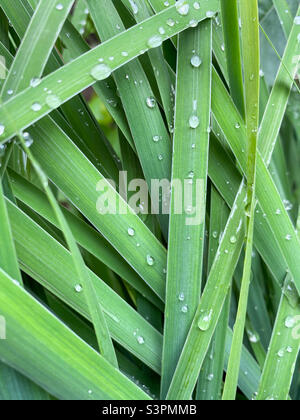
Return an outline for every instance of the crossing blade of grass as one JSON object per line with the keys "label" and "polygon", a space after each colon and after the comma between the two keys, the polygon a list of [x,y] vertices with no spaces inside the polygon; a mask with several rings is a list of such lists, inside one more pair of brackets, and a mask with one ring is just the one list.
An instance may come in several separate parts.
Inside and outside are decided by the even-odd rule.
{"label": "crossing blade of grass", "polygon": [[[245,396],[250,400],[254,398],[256,391],[258,387],[261,375],[261,370],[259,366],[247,348],[243,347],[241,364],[241,368],[239,374],[239,387],[242,391]],[[231,345],[232,345],[233,333],[229,326],[227,330],[226,343],[225,363],[227,366],[230,353]]]}
{"label": "crossing blade of grass", "polygon": [[299,332],[300,312],[299,294],[295,289],[291,276],[288,273],[280,304],[266,361],[258,390],[257,400],[288,400],[290,388],[295,369],[300,347],[300,336]]}
{"label": "crossing blade of grass", "polygon": [[[191,20],[201,21],[205,19],[207,11],[218,12],[219,0],[203,0],[201,9],[194,9],[192,0],[186,0],[190,6],[190,13],[186,15],[179,15],[177,8],[173,6],[122,33],[79,57],[65,66],[44,78],[36,88],[30,87],[1,106],[0,111],[0,121],[5,127],[4,133],[0,138],[0,143],[10,138],[19,131],[32,124],[51,112],[53,108],[48,107],[46,100],[49,95],[44,91],[45,87],[52,92],[59,99],[58,106],[101,79],[107,78],[109,74],[139,56],[143,52],[149,50],[153,44],[148,42],[153,36],[153,27],[159,27],[165,25],[166,32],[161,38],[165,40],[179,33],[189,27]],[[179,23],[172,26],[166,24],[169,19]],[[103,59],[106,67],[99,67],[99,59]],[[9,121],[7,115],[14,115],[14,121]],[[39,103],[38,110],[31,108],[35,103]],[[112,63],[108,58],[112,56],[116,57]],[[128,55],[121,55],[126,51]],[[130,41],[134,38],[134,43]],[[139,29],[142,25],[143,30]]]}
{"label": "crossing blade of grass", "polygon": [[[62,208],[65,217],[74,237],[78,244],[97,258],[121,277],[159,308],[162,308],[162,303],[135,272],[122,258],[108,242],[97,232],[86,223],[66,209]],[[12,189],[16,198],[24,203],[55,226],[60,227],[46,196],[39,189],[16,173],[9,169],[9,174],[12,184]]]}
{"label": "crossing blade of grass", "polygon": [[[112,179],[117,179],[116,173],[117,171],[116,165],[106,147],[104,136],[99,127],[95,127],[95,122],[87,111],[87,109],[80,97],[75,97],[62,106],[63,111],[77,129],[79,134],[83,136],[81,140],[79,136],[76,137],[79,141],[75,143],[90,157],[92,152],[97,165],[106,176]],[[18,35],[22,38],[25,34],[30,21],[31,15],[33,11],[26,0],[18,0],[18,7],[13,6],[8,0],[4,0],[2,6],[14,27],[18,31]],[[63,64],[57,54],[52,53],[46,66],[45,71],[46,74],[53,72]],[[39,61],[32,60],[32,64],[37,64],[37,68],[31,65],[31,71],[34,78],[38,75],[41,69]],[[12,59],[10,53],[4,55],[7,62]],[[57,113],[52,113],[53,118],[59,123],[62,121],[57,119]],[[55,95],[49,93],[48,98],[50,98],[52,103]],[[25,10],[24,16],[20,14],[20,10]],[[101,154],[99,151],[99,142],[101,145]],[[28,87],[30,81],[28,79]],[[85,127],[89,127],[88,131]],[[34,2],[30,0],[32,4]]]}
{"label": "crossing blade of grass", "polygon": [[[300,336],[299,332],[300,312],[299,294],[295,289],[291,275],[287,274],[274,328],[272,337],[258,390],[257,400],[264,400],[270,399],[279,400],[288,400],[293,376],[295,372],[296,362],[299,354],[300,346]],[[300,229],[298,229],[298,236],[300,236]]]}
{"label": "crossing blade of grass", "polygon": [[[75,290],[80,281],[69,251],[48,234],[38,225],[11,202],[6,200],[18,257],[22,270],[88,320],[92,320],[84,294]],[[96,298],[101,304],[113,339],[156,372],[160,372],[162,341],[159,346],[161,335],[95,274],[88,269],[89,274],[94,285]],[[143,337],[144,343],[140,344],[139,337]]]}
{"label": "crossing blade of grass", "polygon": [[[67,17],[73,4],[73,0],[62,0],[58,9],[56,2],[49,2],[46,0],[41,0],[30,23],[28,29],[16,56],[2,90],[2,101],[8,100],[11,91],[15,94],[27,88],[30,82],[34,77],[39,78],[49,57],[63,24]],[[36,71],[36,75],[32,75],[32,67]]]}
{"label": "crossing blade of grass", "polygon": [[[197,388],[197,400],[220,400],[224,369],[226,336],[229,319],[230,299],[230,290],[228,296],[216,328],[212,341],[201,370]],[[208,268],[211,269],[215,256],[218,250],[218,245],[221,234],[224,231],[229,214],[229,211],[225,202],[213,186],[211,192],[211,203],[209,237]]]}
{"label": "crossing blade of grass", "polygon": [[243,342],[251,276],[253,244],[255,212],[256,204],[256,172],[257,150],[257,136],[259,120],[259,94],[260,78],[259,74],[260,68],[259,29],[258,0],[250,0],[246,3],[241,1],[240,7],[242,22],[242,45],[244,69],[245,103],[246,119],[247,141],[247,201],[246,205],[247,227],[246,253],[238,309],[234,331],[231,353],[228,365],[227,374],[223,394],[223,400],[235,400],[236,397],[241,354]]}
{"label": "crossing blade of grass", "polygon": [[[92,86],[96,93],[105,104],[106,107],[114,120],[123,133],[129,143],[134,150],[134,144],[123,108],[120,105],[120,99],[116,91],[116,87],[114,86],[112,78],[109,78],[104,81],[99,81]],[[89,47],[80,35],[75,29],[71,23],[67,20],[64,25],[60,35],[60,38],[65,45],[71,60],[72,60],[89,51]]]}
{"label": "crossing blade of grass", "polygon": [[100,352],[113,366],[118,367],[115,351],[101,306],[101,302],[96,299],[94,286],[90,278],[89,272],[86,268],[84,261],[77,244],[63,214],[49,185],[47,177],[31,152],[21,134],[19,137],[23,148],[30,160],[39,178],[65,237],[66,241],[71,253],[76,271],[80,282],[76,287],[79,292],[83,289],[84,294],[87,301],[87,305],[91,316],[98,342]]}
{"label": "crossing blade of grass", "polygon": [[[226,154],[226,153],[217,140],[215,136],[211,135],[209,169],[209,175],[212,181],[230,208],[232,208],[234,201],[242,179],[237,169],[232,166],[232,162]],[[266,223],[264,213],[259,204],[258,204],[255,216],[256,217],[255,228],[255,237],[254,235],[255,246],[269,268],[280,287],[283,287],[283,280],[286,274],[287,266],[285,259],[277,243],[270,225]],[[272,240],[272,247],[268,246]],[[222,171],[219,170],[221,166]]]}
{"label": "crossing blade of grass", "polygon": [[[1,222],[0,227],[0,265],[1,269],[6,271],[18,284],[23,285],[23,282],[19,267],[9,218],[6,206],[2,185],[2,181],[0,178],[0,218]],[[0,364],[0,399],[12,398],[12,399],[16,397],[17,393],[32,399],[38,399],[38,396],[45,398],[47,398],[47,394],[40,390],[36,385],[17,374],[13,369],[8,367],[1,363]]]}
{"label": "crossing blade of grass", "polygon": [[[168,264],[164,336],[162,386],[161,395],[163,399],[166,395],[177,363],[200,298],[203,263],[203,255],[205,227],[206,192],[208,165],[209,134],[210,120],[210,104],[212,45],[212,25],[211,20],[207,20],[194,29],[190,29],[179,35],[176,96],[175,126],[173,150],[172,191],[168,257]],[[178,211],[178,206],[183,207],[183,198],[178,195],[178,180],[189,187],[189,202],[184,201],[184,211]],[[191,57],[185,51],[195,51]],[[195,204],[197,209],[196,215],[192,209]]]}
{"label": "crossing blade of grass", "polygon": [[[260,153],[258,153],[257,160],[257,197],[263,211],[267,216],[265,222],[269,224],[273,232],[277,242],[286,261],[287,265],[297,284],[297,287],[300,291],[300,285],[298,281],[300,274],[300,241],[295,233],[295,229],[265,163]],[[214,115],[222,128],[228,143],[244,172],[246,171],[246,157],[244,151],[246,148],[246,129],[226,90],[222,82],[215,72],[213,72],[212,108]],[[272,142],[270,142],[266,155],[272,152]],[[226,107],[226,113],[223,111]]]}
{"label": "crossing blade of grass", "polygon": [[[277,76],[271,93],[269,99],[259,131],[259,148],[266,163],[269,164],[271,157],[278,135],[285,112],[289,96],[293,83],[293,79],[295,76],[297,71],[300,58],[300,45],[298,39],[299,31],[298,26],[295,22],[291,31]],[[297,14],[300,15],[300,9],[299,7]]]}
{"label": "crossing blade of grass", "polygon": [[286,0],[273,0],[273,4],[275,8],[279,18],[281,24],[285,34],[286,38],[288,38],[293,25],[293,19],[290,10],[289,5]]}
{"label": "crossing blade of grass", "polygon": [[241,56],[240,39],[238,5],[237,0],[221,0],[222,21],[224,34],[226,57],[227,55],[227,65],[230,89],[233,100],[237,108],[243,117],[245,116],[245,108],[244,95],[243,78]]}
{"label": "crossing blade of grass", "polygon": [[1,222],[0,227],[0,240],[1,244],[0,249],[0,267],[8,273],[18,282],[21,284],[23,283],[17,260],[16,252],[13,240],[9,218],[4,197],[2,184],[2,180],[0,180],[0,218]]}
{"label": "crossing blade of grass", "polygon": [[242,182],[220,243],[219,247],[194,319],[182,352],[168,392],[167,399],[190,399],[203,363],[213,336],[215,329],[230,287],[232,278],[241,252],[244,241],[245,230],[244,221],[244,208],[246,196],[246,185]]}
{"label": "crossing blade of grass", "polygon": [[[174,87],[172,83],[172,80],[169,69],[165,61],[162,48],[156,48],[151,50],[150,50],[148,54],[154,70],[156,80],[160,94],[164,111],[165,113],[169,128],[172,132],[174,123]],[[127,8],[132,11],[136,22],[140,22],[152,16],[151,8],[142,0],[135,0],[133,4],[130,0],[121,0]],[[165,30],[162,26],[158,31],[163,33]]]}
{"label": "crossing blade of grass", "polygon": [[1,342],[0,358],[40,385],[51,394],[58,398],[74,400],[91,399],[150,399],[145,393],[109,364],[106,360],[80,339],[23,289],[16,285],[11,277],[0,268],[0,307],[9,327],[9,338]]}
{"label": "crossing blade of grass", "polygon": [[89,12],[87,5],[85,0],[80,0],[76,2],[73,12],[72,17],[72,23],[77,30],[81,35],[83,35],[85,31],[85,27],[87,23],[87,20]]}
{"label": "crossing blade of grass", "polygon": [[[168,132],[166,128],[152,89],[140,63],[136,60],[115,72],[114,76],[127,117],[146,180],[151,191],[151,186],[152,180],[156,179],[161,180],[165,179],[170,180],[171,172],[170,160],[165,157],[171,155],[171,145]],[[101,39],[104,41],[118,34],[120,30],[126,30],[111,0],[104,0],[102,6],[110,12],[105,17],[101,12],[97,0],[87,0],[91,15]],[[159,218],[162,229],[166,239],[168,236],[168,216],[159,212]],[[162,202],[166,202],[169,198],[165,195],[161,197]]]}

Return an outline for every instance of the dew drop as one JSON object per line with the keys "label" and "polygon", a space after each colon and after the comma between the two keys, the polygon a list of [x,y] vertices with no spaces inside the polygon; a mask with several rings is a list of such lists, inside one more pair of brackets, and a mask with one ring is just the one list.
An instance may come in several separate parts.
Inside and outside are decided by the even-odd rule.
{"label": "dew drop", "polygon": [[147,264],[150,266],[153,266],[154,264],[154,259],[151,255],[147,255],[146,260],[147,260]]}
{"label": "dew drop", "polygon": [[23,139],[24,137],[26,147],[30,148],[33,143],[33,139],[32,138],[28,132],[24,132],[26,133],[23,133]]}
{"label": "dew drop", "polygon": [[0,124],[0,135],[1,137],[4,133],[5,131],[5,126],[2,124]]}
{"label": "dew drop", "polygon": [[206,13],[206,17],[209,18],[213,18],[215,16],[215,12],[211,11],[207,11]]}
{"label": "dew drop", "polygon": [[176,22],[172,19],[168,19],[167,22],[166,22],[169,27],[174,27],[175,23]]}
{"label": "dew drop", "polygon": [[295,326],[296,322],[294,317],[288,316],[285,320],[285,324],[286,328],[293,328]]}
{"label": "dew drop", "polygon": [[189,26],[193,28],[194,28],[198,26],[198,21],[196,19],[192,19],[191,21],[190,19]]}
{"label": "dew drop", "polygon": [[105,64],[100,64],[96,66],[91,70],[91,76],[96,80],[103,80],[107,78],[111,75],[112,71],[110,67]]}
{"label": "dew drop", "polygon": [[46,103],[51,109],[55,109],[59,107],[61,103],[60,99],[56,96],[54,95],[50,95],[46,97]]}
{"label": "dew drop", "polygon": [[177,0],[176,7],[177,11],[180,15],[184,16],[188,15],[190,7],[186,0],[179,0],[178,2]]}
{"label": "dew drop", "polygon": [[200,330],[205,332],[206,331],[208,330],[211,324],[211,321],[213,312],[211,309],[210,311],[202,315],[201,316],[198,322],[198,326]]}
{"label": "dew drop", "polygon": [[38,86],[41,82],[41,79],[37,78],[33,78],[32,80],[31,78],[30,85],[30,86],[34,88]]}
{"label": "dew drop", "polygon": [[184,293],[182,292],[181,292],[178,297],[179,301],[184,301],[185,297]]}
{"label": "dew drop", "polygon": [[128,228],[128,235],[132,237],[135,235],[135,230],[132,228]]}
{"label": "dew drop", "polygon": [[232,236],[230,239],[230,243],[233,244],[234,244],[238,241],[237,240],[236,236]]}
{"label": "dew drop", "polygon": [[149,48],[156,48],[161,46],[163,42],[163,38],[162,37],[158,35],[154,35],[148,40],[147,44]]}
{"label": "dew drop", "polygon": [[190,117],[189,122],[189,126],[194,129],[195,129],[199,126],[200,122],[198,117],[195,115],[194,115]]}
{"label": "dew drop", "polygon": [[152,109],[155,108],[156,104],[156,102],[155,98],[151,97],[148,97],[146,100],[146,105],[149,106],[147,107]]}
{"label": "dew drop", "polygon": [[199,66],[203,63],[202,62],[201,58],[197,55],[196,54],[192,56],[191,61],[192,66],[196,68],[201,67]]}
{"label": "dew drop", "polygon": [[37,112],[41,110],[42,108],[41,104],[40,104],[36,102],[37,103],[34,103],[31,107],[31,109],[35,112]]}
{"label": "dew drop", "polygon": [[138,14],[139,9],[138,8],[137,4],[132,0],[129,0],[132,10],[135,15]]}
{"label": "dew drop", "polygon": [[138,336],[137,338],[137,342],[141,345],[145,343],[145,341],[143,337],[142,336]]}
{"label": "dew drop", "polygon": [[82,292],[82,286],[79,284],[78,283],[75,287],[75,291],[78,293]]}
{"label": "dew drop", "polygon": [[300,25],[300,16],[296,16],[294,20],[295,25]]}
{"label": "dew drop", "polygon": [[188,306],[187,305],[183,305],[181,309],[182,314],[183,313],[187,313],[188,311]]}

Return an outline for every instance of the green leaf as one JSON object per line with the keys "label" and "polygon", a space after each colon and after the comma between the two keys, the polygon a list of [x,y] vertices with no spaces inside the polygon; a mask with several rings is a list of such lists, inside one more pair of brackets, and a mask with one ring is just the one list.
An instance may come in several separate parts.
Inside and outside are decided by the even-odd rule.
{"label": "green leaf", "polygon": [[242,22],[242,37],[244,72],[245,105],[246,117],[247,145],[247,168],[246,172],[247,180],[247,200],[246,204],[247,230],[246,250],[242,282],[234,332],[231,352],[229,360],[223,395],[223,400],[235,400],[237,388],[240,364],[244,333],[247,310],[251,277],[255,210],[257,202],[256,199],[256,173],[257,151],[257,136],[259,120],[259,95],[260,79],[259,72],[260,68],[259,45],[259,27],[258,4],[257,0],[251,0],[246,3],[242,2],[240,6]]}
{"label": "green leaf", "polygon": [[[90,347],[80,339],[26,292],[14,283],[12,278],[0,268],[0,304],[2,313],[6,320],[8,330],[6,339],[1,342],[0,359],[21,372],[33,380],[58,398],[75,400],[88,399],[148,399],[146,394],[116,370]],[[38,347],[40,351],[36,353]]]}
{"label": "green leaf", "polygon": [[[165,397],[189,329],[198,304],[201,291],[201,283],[205,228],[206,192],[207,184],[210,114],[211,67],[212,55],[212,25],[211,20],[200,24],[197,29],[192,29],[179,36],[178,49],[177,80],[172,180],[172,191],[168,259],[168,264],[164,337],[162,385],[162,397]],[[178,187],[178,182],[188,188],[188,199],[182,197]],[[188,55],[185,51],[194,51],[193,55]]]}

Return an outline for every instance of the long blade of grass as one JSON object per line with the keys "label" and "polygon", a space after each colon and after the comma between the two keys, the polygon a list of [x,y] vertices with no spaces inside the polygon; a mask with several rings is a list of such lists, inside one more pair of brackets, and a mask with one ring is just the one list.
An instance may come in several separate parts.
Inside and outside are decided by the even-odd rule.
{"label": "long blade of grass", "polygon": [[[259,148],[266,163],[269,164],[274,146],[275,146],[286,108],[289,96],[298,67],[300,58],[300,45],[298,40],[299,30],[298,25],[294,23],[289,37],[278,73],[271,93],[268,102],[259,131]],[[300,9],[299,7],[297,14],[300,15]]]}
{"label": "long blade of grass", "polygon": [[[20,46],[2,90],[2,100],[5,101],[11,96],[11,92],[15,94],[25,89],[29,86],[29,82],[35,78],[39,78],[43,71],[63,24],[67,17],[73,4],[73,0],[62,0],[59,5],[54,2],[50,2],[46,0],[41,0],[36,10]],[[32,73],[33,68],[36,73],[34,76]]]}
{"label": "long blade of grass", "polygon": [[0,180],[0,218],[1,222],[0,227],[0,264],[1,268],[7,272],[12,277],[21,284],[23,283],[20,271],[18,265],[17,257],[12,235],[10,223],[5,201],[4,196],[2,184],[2,180]]}
{"label": "long blade of grass", "polygon": [[288,400],[290,388],[295,370],[296,363],[300,348],[300,336],[299,332],[300,312],[299,295],[294,286],[291,276],[288,274],[286,278],[285,287],[283,291],[273,332],[272,338],[267,356],[258,390],[257,400]]}
{"label": "long blade of grass", "polygon": [[[289,392],[296,366],[296,362],[300,351],[300,336],[299,332],[300,310],[299,295],[295,289],[291,276],[287,274],[274,328],[272,337],[258,390],[257,400],[287,400],[289,396]],[[300,237],[300,225],[298,228],[298,234]]]}
{"label": "long blade of grass", "polygon": [[[9,338],[1,342],[0,358],[39,384],[57,398],[74,400],[89,399],[150,399],[145,393],[109,364],[106,360],[80,339],[22,288],[18,287],[7,274],[0,268],[0,303],[1,311],[5,317],[9,330]],[[35,352],[39,347],[40,353]]]}
{"label": "long blade of grass", "polygon": [[290,11],[289,5],[286,0],[273,0],[273,3],[284,31],[286,38],[288,38],[292,28],[293,24],[293,20],[292,15]]}
{"label": "long blade of grass", "polygon": [[245,109],[244,94],[243,79],[241,55],[239,23],[238,8],[238,4],[237,0],[221,0],[222,19],[224,35],[226,56],[227,56],[227,65],[230,89],[233,100],[237,108],[241,112],[241,116],[245,116]]}
{"label": "long blade of grass", "polygon": [[[93,88],[105,105],[110,114],[123,133],[130,145],[134,150],[134,143],[132,137],[124,111],[120,103],[120,99],[116,92],[116,88],[111,77],[103,81],[100,81],[94,84]],[[60,38],[65,45],[71,60],[76,58],[90,50],[89,47],[80,35],[69,21],[66,21],[60,35]]]}
{"label": "long blade of grass", "polygon": [[[10,222],[3,191],[2,183],[2,179],[0,179],[0,248],[0,265],[1,269],[6,271],[18,284],[23,285],[23,281],[19,267]],[[43,398],[47,399],[47,394],[42,391],[36,385],[17,374],[13,369],[8,367],[1,363],[0,366],[0,399],[15,398],[19,395],[23,397],[27,396],[28,399],[34,399]]]}
{"label": "long blade of grass", "polygon": [[[230,298],[230,290],[222,312],[208,352],[204,361],[197,387],[197,400],[220,400],[223,377],[226,348],[226,334],[229,320]],[[209,239],[208,270],[210,270],[218,249],[219,239],[225,228],[229,213],[228,209],[225,202],[216,190],[212,186],[211,197],[210,226]]]}
{"label": "long blade of grass", "polygon": [[47,177],[31,152],[21,134],[19,138],[23,147],[31,162],[40,180],[46,194],[55,214],[64,235],[72,256],[74,264],[80,283],[77,287],[80,292],[83,287],[84,293],[91,316],[92,321],[94,326],[101,354],[114,366],[118,366],[114,348],[100,302],[96,299],[94,287],[77,244],[63,214],[49,185]]}
{"label": "long blade of grass", "polygon": [[244,224],[245,214],[244,210],[246,195],[246,184],[242,182],[221,240],[219,247],[194,319],[182,352],[168,392],[167,399],[189,399],[191,396],[218,322],[219,317],[222,310],[241,251],[244,242],[245,228]]}
{"label": "long blade of grass", "polygon": [[242,21],[242,38],[244,71],[245,101],[247,137],[247,201],[246,205],[247,227],[246,253],[238,309],[234,331],[231,353],[228,365],[227,374],[223,394],[223,400],[235,400],[237,389],[241,355],[244,333],[248,302],[251,277],[255,211],[256,205],[256,172],[257,150],[257,136],[259,120],[259,94],[260,78],[259,74],[260,68],[259,29],[258,0],[250,0],[246,3],[241,1],[240,6]]}
{"label": "long blade of grass", "polygon": [[[175,123],[172,180],[174,182],[171,201],[171,210],[169,240],[164,339],[162,383],[161,398],[166,396],[177,363],[200,298],[203,263],[203,255],[205,228],[206,188],[207,181],[210,116],[212,41],[212,24],[209,20],[200,24],[198,28],[189,30],[179,35],[178,52]],[[196,202],[184,203],[184,211],[178,214],[178,205],[183,206],[183,198],[178,196],[177,184],[178,180],[183,184],[190,186],[190,197],[197,197]],[[196,204],[197,213],[192,214],[192,207]],[[185,51],[195,51],[192,56],[187,55]]]}
{"label": "long blade of grass", "polygon": [[[242,357],[241,364],[241,368],[239,374],[239,387],[247,398],[251,401],[254,397],[258,387],[261,374],[261,370],[259,366],[253,358],[253,357],[247,348],[243,347]],[[229,359],[230,351],[232,343],[233,333],[229,327],[227,330],[226,343],[225,364],[227,364]]]}
{"label": "long blade of grass", "polygon": [[[164,111],[170,130],[172,131],[174,123],[174,88],[173,83],[169,69],[165,61],[162,48],[156,48],[149,51],[149,58],[154,70],[156,80],[160,94]],[[130,0],[122,0],[129,10],[131,10],[137,23],[149,18],[153,14],[150,7],[142,0],[135,0],[133,4]],[[159,33],[165,31],[164,27],[159,28]]]}
{"label": "long blade of grass", "polygon": [[[263,211],[263,214],[267,215],[266,219],[274,233],[277,242],[286,261],[288,267],[297,284],[300,273],[300,242],[297,236],[293,225],[272,178],[264,162],[260,153],[258,153],[257,160],[257,197]],[[220,125],[232,150],[237,158],[243,170],[246,171],[246,157],[244,152],[246,148],[245,137],[246,133],[246,129],[241,119],[222,83],[219,77],[213,71],[213,85],[212,106],[213,112]],[[272,152],[272,142],[270,142],[266,155]],[[224,106],[225,102],[230,112],[224,112]],[[300,291],[300,283],[296,286]]]}

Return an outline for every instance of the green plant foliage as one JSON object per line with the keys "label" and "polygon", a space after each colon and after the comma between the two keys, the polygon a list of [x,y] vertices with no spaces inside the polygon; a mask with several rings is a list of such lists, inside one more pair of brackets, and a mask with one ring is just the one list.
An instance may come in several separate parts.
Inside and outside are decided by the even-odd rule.
{"label": "green plant foliage", "polygon": [[300,102],[299,98],[300,12],[298,0],[0,0],[0,400],[299,400],[300,396]]}

